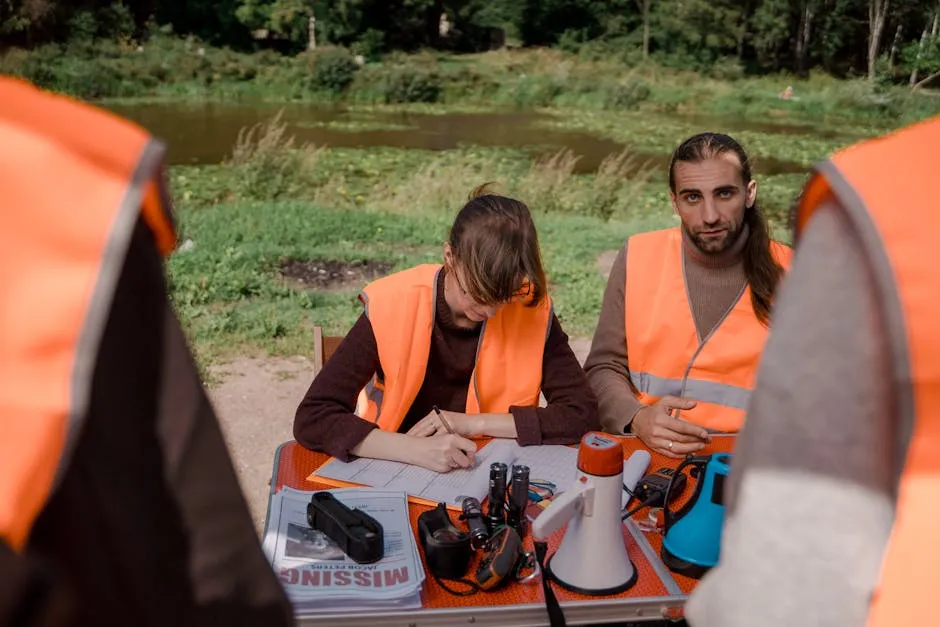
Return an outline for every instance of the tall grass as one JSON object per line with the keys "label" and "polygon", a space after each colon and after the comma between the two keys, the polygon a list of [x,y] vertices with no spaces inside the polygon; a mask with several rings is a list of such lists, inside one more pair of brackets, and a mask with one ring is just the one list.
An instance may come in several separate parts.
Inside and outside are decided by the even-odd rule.
{"label": "tall grass", "polygon": [[[567,148],[530,159],[522,150],[474,149],[422,153],[409,167],[410,159],[393,172],[375,170],[375,175],[364,175],[372,166],[362,163],[336,167],[334,151],[306,144],[297,147],[279,113],[271,119],[241,131],[227,165],[233,184],[226,199],[240,200],[308,200],[320,205],[349,209],[362,209],[406,215],[452,216],[466,200],[469,191],[482,182],[493,181],[500,192],[518,198],[540,213],[561,213],[591,216],[604,220],[634,218],[650,201],[647,183],[656,170],[630,148],[606,157],[594,173],[574,174],[579,157]],[[391,151],[399,155],[418,151]]]}
{"label": "tall grass", "polygon": [[366,204],[377,210],[393,213],[403,213],[411,216],[425,214],[449,216],[453,215],[475,184],[500,178],[497,172],[499,168],[495,159],[491,157],[469,160],[454,160],[449,154],[433,158],[413,172],[392,183],[374,188]]}
{"label": "tall grass", "polygon": [[567,205],[564,198],[566,189],[574,174],[574,169],[580,157],[575,155],[570,149],[564,148],[553,154],[540,157],[533,163],[525,176],[518,182],[518,188],[528,196],[532,205],[546,212],[564,211]]}
{"label": "tall grass", "polygon": [[536,159],[524,176],[514,183],[513,189],[516,194],[531,200],[532,206],[543,212],[563,212],[591,216],[606,221],[614,218],[627,219],[643,213],[639,208],[643,206],[648,183],[656,169],[629,147],[620,152],[606,156],[595,172],[587,175],[575,175],[575,167],[580,158],[569,149],[563,149]]}
{"label": "tall grass", "polygon": [[635,217],[640,200],[645,189],[656,170],[650,163],[632,152],[629,148],[625,148],[621,153],[609,155],[601,162],[590,191],[590,213],[607,221],[616,214],[624,218]]}
{"label": "tall grass", "polygon": [[317,183],[316,166],[323,150],[308,143],[298,146],[294,145],[295,137],[287,135],[287,124],[281,120],[283,111],[279,111],[274,117],[267,121],[240,130],[228,163],[238,175],[235,180],[236,188],[242,198],[272,200],[292,195],[303,189]]}

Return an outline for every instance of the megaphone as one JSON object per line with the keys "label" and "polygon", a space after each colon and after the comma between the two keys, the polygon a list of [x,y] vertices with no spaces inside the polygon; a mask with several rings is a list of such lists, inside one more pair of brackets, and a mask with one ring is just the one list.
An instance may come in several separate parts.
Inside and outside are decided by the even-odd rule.
{"label": "megaphone", "polygon": [[637,579],[636,570],[628,555],[623,530],[621,511],[623,485],[632,491],[650,464],[650,453],[639,449],[624,464],[622,443],[614,437],[600,432],[588,432],[581,440],[578,457],[578,470],[574,485],[554,498],[552,502],[533,522],[532,533],[536,541],[543,541],[567,523],[567,527],[560,546],[547,562],[543,574],[565,588],[585,595],[606,595],[620,593],[632,587]]}
{"label": "megaphone", "polygon": [[691,457],[682,462],[673,475],[678,476],[686,466],[693,466],[692,474],[697,477],[695,492],[682,508],[674,514],[668,507],[672,485],[667,489],[666,504],[664,511],[665,532],[661,553],[663,561],[672,571],[694,578],[699,579],[719,562],[722,529],[725,515],[724,484],[730,470],[731,454],[722,453],[708,456]]}

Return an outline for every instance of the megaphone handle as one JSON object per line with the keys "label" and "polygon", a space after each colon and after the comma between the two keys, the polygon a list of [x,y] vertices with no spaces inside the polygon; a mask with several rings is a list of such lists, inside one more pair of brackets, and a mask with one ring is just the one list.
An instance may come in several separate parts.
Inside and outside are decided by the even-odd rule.
{"label": "megaphone handle", "polygon": [[538,515],[532,525],[532,534],[535,539],[546,539],[570,520],[571,516],[575,513],[585,493],[594,489],[593,485],[589,485],[585,483],[580,483],[554,497],[550,505]]}

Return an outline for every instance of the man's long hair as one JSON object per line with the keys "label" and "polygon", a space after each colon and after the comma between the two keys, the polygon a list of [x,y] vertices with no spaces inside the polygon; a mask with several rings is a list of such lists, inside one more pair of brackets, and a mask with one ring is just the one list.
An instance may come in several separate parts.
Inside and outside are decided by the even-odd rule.
{"label": "man's long hair", "polygon": [[[770,314],[774,295],[784,270],[772,254],[770,233],[766,218],[756,201],[751,207],[745,209],[744,222],[749,228],[749,235],[743,251],[743,264],[746,278],[751,291],[752,306],[759,321],[766,326],[769,326]],[[746,189],[752,178],[749,158],[741,145],[728,135],[715,133],[702,133],[685,140],[675,151],[672,157],[669,170],[669,182],[670,188],[674,194],[676,190],[674,171],[677,161],[697,163],[732,151],[740,162],[743,181]]]}

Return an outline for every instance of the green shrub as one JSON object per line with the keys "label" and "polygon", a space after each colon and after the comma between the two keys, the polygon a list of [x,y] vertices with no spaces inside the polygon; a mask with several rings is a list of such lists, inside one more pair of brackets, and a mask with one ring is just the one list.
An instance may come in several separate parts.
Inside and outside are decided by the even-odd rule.
{"label": "green shrub", "polygon": [[560,36],[557,43],[558,48],[568,53],[577,54],[580,49],[589,38],[584,29],[566,29]]}
{"label": "green shrub", "polygon": [[40,48],[29,55],[19,66],[17,71],[19,75],[40,87],[90,100],[108,97],[127,97],[141,95],[147,88],[155,85],[157,81],[151,76],[147,76],[147,80],[140,80],[129,72],[124,72],[114,60],[105,58],[87,59],[70,54],[65,54],[60,46],[48,45]]}
{"label": "green shrub", "polygon": [[745,73],[744,68],[740,61],[733,57],[725,57],[717,60],[708,68],[707,73],[710,76],[718,80],[733,82],[744,78]]}
{"label": "green shrub", "polygon": [[332,48],[319,53],[315,57],[314,66],[309,78],[309,86],[314,90],[338,93],[343,92],[353,80],[358,66],[349,51],[343,48]]}
{"label": "green shrub", "polygon": [[563,80],[549,76],[527,75],[509,86],[508,96],[501,96],[504,100],[508,99],[513,104],[520,107],[535,107],[550,106],[556,98],[565,92]]}
{"label": "green shrub", "polygon": [[389,104],[400,103],[415,103],[419,102],[430,103],[437,101],[441,90],[440,83],[438,76],[430,72],[419,70],[412,67],[405,66],[393,68],[383,76],[382,87],[385,102]]}
{"label": "green shrub", "polygon": [[88,10],[80,10],[75,13],[68,22],[69,38],[74,41],[84,42],[93,40],[97,36],[99,25],[94,13]]}
{"label": "green shrub", "polygon": [[611,108],[636,109],[640,103],[648,100],[651,95],[651,89],[645,80],[639,77],[632,77],[627,80],[614,86],[609,92],[608,99],[608,103]]}
{"label": "green shrub", "polygon": [[362,55],[366,61],[377,61],[381,56],[385,49],[384,33],[379,30],[370,28],[355,42],[351,45],[351,52],[355,55]]}
{"label": "green shrub", "polygon": [[56,44],[47,44],[32,51],[21,61],[16,69],[19,75],[41,87],[53,89],[56,79],[56,67],[63,55],[62,48]]}
{"label": "green shrub", "polygon": [[119,1],[112,4],[99,12],[98,23],[98,36],[114,39],[124,39],[129,38],[133,35],[136,28],[135,23],[134,16],[130,8]]}

